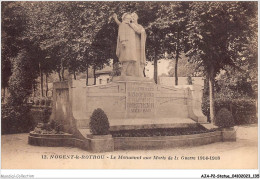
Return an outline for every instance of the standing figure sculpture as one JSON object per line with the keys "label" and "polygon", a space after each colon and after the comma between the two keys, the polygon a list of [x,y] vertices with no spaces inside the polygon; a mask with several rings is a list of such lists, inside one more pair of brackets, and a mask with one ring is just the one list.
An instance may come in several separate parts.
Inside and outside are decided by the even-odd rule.
{"label": "standing figure sculpture", "polygon": [[121,76],[129,76],[144,77],[144,69],[146,60],[145,53],[145,48],[146,34],[144,28],[139,24],[138,23],[138,17],[136,13],[125,13],[122,17],[122,23],[117,19],[117,15],[115,14],[114,13],[113,17],[115,21],[119,26],[117,42],[116,55],[118,56],[119,60],[119,61],[122,65]]}

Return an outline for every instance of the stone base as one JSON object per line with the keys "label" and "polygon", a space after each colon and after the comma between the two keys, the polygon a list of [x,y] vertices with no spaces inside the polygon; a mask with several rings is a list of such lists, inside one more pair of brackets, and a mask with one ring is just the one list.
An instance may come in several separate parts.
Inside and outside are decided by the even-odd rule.
{"label": "stone base", "polygon": [[216,142],[227,141],[236,141],[234,128],[229,129],[224,129],[221,131],[218,130],[213,132],[204,133],[188,135],[172,136],[165,136],[143,137],[114,137],[113,139],[111,135],[87,135],[87,139],[83,140],[78,139],[67,136],[53,138],[52,136],[45,135],[41,135],[37,136],[32,133],[31,132],[28,138],[28,143],[32,145],[57,147],[58,146],[65,146],[63,147],[74,146],[94,153],[105,152],[111,152],[115,150],[140,150],[161,149],[179,147],[204,145]]}
{"label": "stone base", "polygon": [[220,142],[222,138],[221,133],[221,131],[217,131],[213,132],[205,133],[189,135],[173,136],[166,136],[144,137],[116,137],[114,138],[115,144],[115,150],[143,150],[160,149],[164,149],[177,147],[194,146],[204,145],[213,143],[218,142]]}
{"label": "stone base", "polygon": [[135,119],[113,120],[113,119],[109,121],[110,123],[110,131],[128,130],[139,129],[143,129],[162,128],[182,128],[196,126],[199,124],[197,123],[191,119],[187,118],[160,118],[150,119],[139,118]]}
{"label": "stone base", "polygon": [[95,153],[106,152],[110,152],[114,151],[114,141],[112,137],[112,135],[87,135],[87,139],[90,139],[90,151]]}
{"label": "stone base", "polygon": [[234,128],[234,127],[230,128],[223,128],[222,130],[223,142],[227,142],[225,141],[229,142],[233,142],[236,141],[236,132]]}
{"label": "stone base", "polygon": [[70,134],[35,134],[34,132],[30,132],[28,138],[28,144],[36,146],[56,147],[76,147],[80,148],[84,150],[89,150],[89,140],[87,140],[83,139],[83,140],[75,138]]}

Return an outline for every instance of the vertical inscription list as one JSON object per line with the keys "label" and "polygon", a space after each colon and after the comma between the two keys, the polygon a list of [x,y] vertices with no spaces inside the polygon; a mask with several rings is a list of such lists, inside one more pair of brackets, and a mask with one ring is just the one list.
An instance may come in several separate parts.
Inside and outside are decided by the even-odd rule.
{"label": "vertical inscription list", "polygon": [[128,118],[150,118],[154,116],[155,104],[154,105],[155,99],[155,93],[154,84],[152,83],[144,83],[132,82],[128,82],[126,92],[127,92],[126,97],[127,119]]}

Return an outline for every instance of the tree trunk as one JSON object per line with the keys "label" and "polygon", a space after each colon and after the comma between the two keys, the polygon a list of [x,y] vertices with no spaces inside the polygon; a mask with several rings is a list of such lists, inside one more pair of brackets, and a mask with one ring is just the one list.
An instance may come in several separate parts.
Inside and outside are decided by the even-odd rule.
{"label": "tree trunk", "polygon": [[96,76],[95,72],[96,70],[94,65],[93,71],[94,81],[94,85],[96,85]]}
{"label": "tree trunk", "polygon": [[43,88],[43,75],[42,71],[40,76],[41,80],[41,97],[45,96],[44,95]]}
{"label": "tree trunk", "polygon": [[60,70],[58,72],[59,80],[62,81],[61,77]]}
{"label": "tree trunk", "polygon": [[46,97],[48,97],[48,89],[49,91],[48,86],[48,73],[46,73]]}
{"label": "tree trunk", "polygon": [[64,71],[63,58],[61,61],[61,65],[60,63],[61,67],[60,71],[61,75],[60,73],[61,77],[61,81],[64,81]]}
{"label": "tree trunk", "polygon": [[87,63],[86,76],[86,86],[88,86],[88,68],[89,68]]}
{"label": "tree trunk", "polygon": [[155,56],[154,61],[154,80],[156,84],[159,82],[157,81],[158,79],[158,68],[157,59]]}
{"label": "tree trunk", "polygon": [[43,90],[43,76],[41,68],[41,64],[39,62],[39,66],[40,78],[40,86],[41,90],[40,88],[41,92],[41,97],[45,96],[44,95]]}
{"label": "tree trunk", "polygon": [[73,70],[74,80],[76,80],[76,72],[74,71]]}
{"label": "tree trunk", "polygon": [[178,55],[176,54],[175,68],[175,84],[177,87],[178,83],[178,71],[177,73],[178,67]]}
{"label": "tree trunk", "polygon": [[6,94],[5,90],[6,92],[6,87],[4,87],[3,90],[3,98],[2,102],[5,103],[5,92]]}
{"label": "tree trunk", "polygon": [[33,87],[33,97],[36,97],[36,93],[35,95],[36,89],[36,84],[34,82]]}
{"label": "tree trunk", "polygon": [[209,75],[209,92],[210,108],[210,120],[211,120],[214,125],[215,123],[215,114],[214,99],[214,81],[213,68],[212,68]]}
{"label": "tree trunk", "polygon": [[179,52],[179,28],[177,32],[177,36],[176,51],[176,55],[175,70],[175,85],[178,86],[178,66]]}
{"label": "tree trunk", "polygon": [[62,67],[61,72],[61,76],[63,82],[64,80],[64,67]]}

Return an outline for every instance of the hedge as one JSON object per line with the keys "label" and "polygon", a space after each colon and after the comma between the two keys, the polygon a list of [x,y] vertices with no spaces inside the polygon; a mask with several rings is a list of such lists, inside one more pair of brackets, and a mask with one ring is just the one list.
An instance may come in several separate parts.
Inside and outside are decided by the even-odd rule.
{"label": "hedge", "polygon": [[4,134],[24,133],[33,130],[36,125],[36,124],[33,118],[30,114],[30,106],[22,106],[24,105],[19,106],[11,107],[7,105],[2,105],[1,118],[2,116],[1,124],[2,128],[1,133]]}
{"label": "hedge", "polygon": [[228,109],[224,108],[222,108],[217,112],[215,120],[215,125],[219,127],[226,128],[233,127],[234,125],[234,121],[233,117],[231,113]]}
{"label": "hedge", "polygon": [[[256,111],[256,104],[255,100],[249,98],[245,98],[231,99],[233,100],[228,99],[224,100],[225,99],[220,99],[216,98],[215,101],[215,113],[216,115],[221,108],[225,108],[229,110],[232,114],[234,118],[235,125],[248,124],[255,123],[257,122]],[[209,99],[204,98],[202,102],[202,110],[203,114],[207,116],[209,119]]]}

